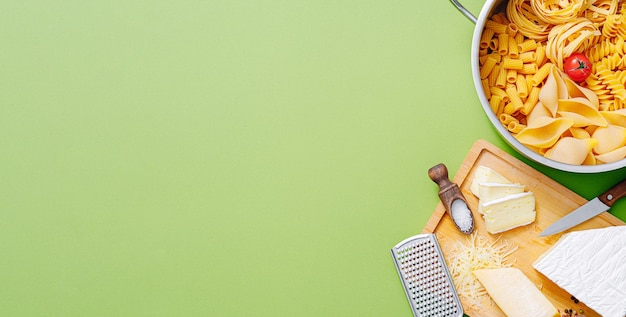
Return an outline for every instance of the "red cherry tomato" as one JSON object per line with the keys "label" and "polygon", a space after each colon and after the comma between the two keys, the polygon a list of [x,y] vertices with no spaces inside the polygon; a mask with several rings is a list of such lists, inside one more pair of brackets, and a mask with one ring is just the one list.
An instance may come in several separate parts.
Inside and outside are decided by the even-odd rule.
{"label": "red cherry tomato", "polygon": [[591,74],[592,66],[588,59],[584,55],[579,53],[575,53],[570,56],[566,59],[563,67],[565,72],[573,81],[578,82],[582,82]]}

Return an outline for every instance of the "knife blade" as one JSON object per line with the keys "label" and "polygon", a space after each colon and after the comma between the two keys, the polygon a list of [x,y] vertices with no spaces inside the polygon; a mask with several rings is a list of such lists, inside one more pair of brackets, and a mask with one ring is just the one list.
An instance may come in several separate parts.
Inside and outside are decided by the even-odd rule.
{"label": "knife blade", "polygon": [[608,210],[613,206],[614,202],[623,197],[626,196],[626,178],[597,197],[594,198],[555,222],[548,227],[544,231],[540,233],[540,237],[556,234],[571,228],[588,220]]}

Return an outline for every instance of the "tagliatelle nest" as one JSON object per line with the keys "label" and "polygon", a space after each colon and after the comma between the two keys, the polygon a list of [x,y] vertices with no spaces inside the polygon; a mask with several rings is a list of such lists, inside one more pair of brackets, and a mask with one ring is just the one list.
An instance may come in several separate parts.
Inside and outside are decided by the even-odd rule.
{"label": "tagliatelle nest", "polygon": [[541,20],[547,23],[554,24],[559,24],[570,21],[580,15],[589,6],[592,1],[584,0],[534,0],[530,1],[533,9]]}

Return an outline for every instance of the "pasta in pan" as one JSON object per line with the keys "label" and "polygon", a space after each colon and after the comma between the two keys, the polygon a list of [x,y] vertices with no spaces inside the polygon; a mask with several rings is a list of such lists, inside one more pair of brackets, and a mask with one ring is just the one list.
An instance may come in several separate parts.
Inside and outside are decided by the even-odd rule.
{"label": "pasta in pan", "polygon": [[510,20],[518,26],[518,30],[526,37],[537,41],[545,41],[552,26],[548,23],[541,21],[533,11],[529,0],[510,0],[507,5],[506,12]]}
{"label": "pasta in pan", "polygon": [[586,9],[590,1],[582,0],[559,1],[557,6],[553,0],[537,0],[535,1],[530,1],[534,12],[536,13],[538,18],[547,23],[554,24],[560,24],[568,22],[578,17],[581,12]]}
{"label": "pasta in pan", "polygon": [[594,1],[590,1],[590,5],[584,13],[584,17],[595,23],[601,23],[605,20],[607,15],[614,14],[617,10],[618,4],[618,0],[596,0]]}
{"label": "pasta in pan", "polygon": [[545,157],[558,161],[570,164],[579,165],[583,163],[597,142],[597,140],[591,138],[579,139],[572,137],[564,137],[558,141],[554,146],[545,153]]}
{"label": "pasta in pan", "polygon": [[625,158],[626,156],[626,147],[621,147],[612,151],[602,154],[598,155],[597,154],[595,158],[599,161],[605,163],[609,163],[617,161]]}
{"label": "pasta in pan", "polygon": [[[589,165],[609,163],[626,158],[626,4],[620,5],[619,0],[509,0],[504,11],[494,14],[486,23],[480,40],[479,65],[481,82],[492,110],[500,120],[502,125],[520,142],[539,154],[553,160],[575,165]],[[564,73],[564,59],[575,53],[583,53],[592,64],[592,74],[582,82],[576,83]]]}
{"label": "pasta in pan", "polygon": [[626,126],[626,109],[618,109],[620,110],[612,111],[602,111],[600,112],[605,118],[608,123],[613,125],[622,126]]}
{"label": "pasta in pan", "polygon": [[584,18],[577,18],[570,22],[554,26],[551,30],[546,45],[546,53],[549,59],[558,66],[560,70],[563,70],[563,62],[565,58],[576,52],[582,52],[591,47],[596,42],[600,32],[592,22]]}

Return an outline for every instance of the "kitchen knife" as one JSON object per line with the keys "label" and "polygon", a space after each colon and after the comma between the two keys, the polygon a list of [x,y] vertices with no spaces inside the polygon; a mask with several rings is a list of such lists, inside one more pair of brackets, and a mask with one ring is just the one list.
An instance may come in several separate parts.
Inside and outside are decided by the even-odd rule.
{"label": "kitchen knife", "polygon": [[623,197],[626,196],[626,180],[623,180],[615,185],[605,192],[576,209],[567,215],[558,220],[543,231],[539,236],[547,236],[562,232],[598,215],[610,209],[614,203],[614,202]]}

